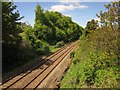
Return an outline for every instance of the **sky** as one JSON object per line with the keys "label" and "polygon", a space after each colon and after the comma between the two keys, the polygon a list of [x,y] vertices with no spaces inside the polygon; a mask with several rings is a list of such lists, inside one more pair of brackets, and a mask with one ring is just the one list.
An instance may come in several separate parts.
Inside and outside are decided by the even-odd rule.
{"label": "sky", "polygon": [[[105,11],[106,11],[105,6],[104,8],[104,4],[108,4],[108,2],[38,2],[38,5],[39,3],[41,7],[45,10],[53,11],[57,11],[63,14],[63,15],[70,16],[74,22],[78,23],[80,26],[85,27],[87,22],[92,19],[99,20],[96,15],[97,14],[99,14],[100,10]],[[24,18],[20,21],[25,22],[32,25],[32,26],[34,25],[35,13],[35,8],[37,4],[37,2],[15,2],[14,4],[18,7],[16,8],[19,12],[21,16],[24,16]]]}

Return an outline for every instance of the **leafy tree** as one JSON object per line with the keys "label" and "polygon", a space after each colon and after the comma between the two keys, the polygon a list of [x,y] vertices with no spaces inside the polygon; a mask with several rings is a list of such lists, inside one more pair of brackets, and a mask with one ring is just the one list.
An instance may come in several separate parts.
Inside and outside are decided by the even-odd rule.
{"label": "leafy tree", "polygon": [[64,31],[60,30],[61,29],[56,29],[56,41],[60,41],[64,40],[64,42],[67,38],[67,37]]}
{"label": "leafy tree", "polygon": [[51,11],[47,11],[46,10],[45,15],[54,25],[56,25],[56,21],[63,16],[61,15],[63,14],[56,12]]}
{"label": "leafy tree", "polygon": [[[84,28],[82,28],[78,25],[76,23],[72,22],[71,18],[67,16],[65,16],[58,12],[48,11],[43,11],[43,9],[39,6],[41,5],[37,5],[36,8],[36,14],[34,29],[35,36],[40,40],[42,39],[46,41],[51,44],[52,41],[54,45],[57,41],[59,41],[64,40],[62,41],[66,42],[78,39],[82,33],[81,30]],[[37,23],[38,21],[39,23],[39,24]]]}
{"label": "leafy tree", "polygon": [[35,22],[34,26],[35,34],[36,34],[38,39],[42,39],[47,41],[50,42],[54,42],[52,41],[56,38],[55,35],[55,31],[56,33],[55,28],[53,24],[45,14],[43,10],[39,4],[36,6],[35,15]]}
{"label": "leafy tree", "polygon": [[57,20],[56,25],[57,27],[63,30],[67,29],[68,27],[69,29],[69,23],[72,23],[71,20],[72,19],[66,16],[63,16]]}
{"label": "leafy tree", "polygon": [[50,11],[52,12],[47,11],[46,10],[45,15],[53,24],[56,30],[56,32],[54,33],[56,36],[57,41],[61,41],[63,38],[64,42],[66,42],[78,39],[79,37],[82,33],[81,30],[84,28],[82,28],[78,25],[76,23],[72,22],[71,18],[67,16],[65,16],[58,12],[56,12]]}
{"label": "leafy tree", "polygon": [[22,35],[22,36],[25,40],[29,42],[30,47],[39,55],[46,53],[50,52],[49,51],[49,45],[45,40],[48,36],[47,37],[45,32],[44,34],[44,31],[41,32],[43,33],[39,32],[42,30],[44,30],[46,27],[41,27],[41,30],[40,30],[40,26],[39,29],[39,30],[35,30],[37,29],[30,27],[32,26],[28,26],[24,31]]}
{"label": "leafy tree", "polygon": [[92,30],[96,30],[98,26],[98,21],[95,21],[93,18],[92,20],[87,22],[86,29],[91,31]]}
{"label": "leafy tree", "polygon": [[35,12],[35,25],[33,26],[39,25],[37,24],[43,25],[43,19],[44,15],[43,10],[40,6],[41,5],[37,4]]}
{"label": "leafy tree", "polygon": [[87,22],[87,24],[85,28],[85,35],[89,35],[87,34],[89,33],[94,30],[95,30],[99,27],[98,22],[97,20],[92,19],[92,20]]}
{"label": "leafy tree", "polygon": [[119,1],[115,1],[117,2],[113,2],[107,5],[105,5],[105,8],[108,10],[106,12],[102,12],[102,11],[101,9],[99,16],[97,13],[98,18],[100,18],[102,25],[103,26],[110,26],[112,30],[116,29],[116,26],[118,29],[118,22],[119,8]]}
{"label": "leafy tree", "polygon": [[37,4],[35,12],[35,25],[33,26],[36,26],[40,24],[41,25],[46,25],[52,27],[52,24],[45,15],[44,12],[44,11],[39,4]]}
{"label": "leafy tree", "polygon": [[14,6],[13,3],[9,2],[3,2],[2,5],[3,10],[2,11],[2,27],[5,27],[1,29],[3,30],[2,33],[3,43],[12,44],[18,44],[18,43],[20,40],[21,39],[19,35],[18,35],[21,31],[21,29],[17,26],[21,23],[17,22],[23,18],[21,17],[20,16],[20,15],[18,11],[17,12],[13,12],[14,8],[15,10],[16,8],[15,4]]}
{"label": "leafy tree", "polygon": [[4,70],[6,65],[7,66],[9,63],[13,63],[13,62],[18,60],[17,56],[19,48],[19,44],[21,40],[21,36],[20,38],[19,33],[23,32],[22,31],[19,26],[20,24],[18,21],[22,19],[22,17],[20,17],[20,15],[18,11],[13,11],[16,9],[16,5],[12,4],[14,3],[8,2],[2,2],[2,41],[3,55],[2,54],[3,61],[3,65],[4,69],[3,67]]}
{"label": "leafy tree", "polygon": [[34,28],[34,34],[40,41],[42,39],[48,42],[51,41],[52,37],[52,32],[53,34],[52,28],[50,28],[44,25],[43,26],[39,25],[38,24],[36,28]]}

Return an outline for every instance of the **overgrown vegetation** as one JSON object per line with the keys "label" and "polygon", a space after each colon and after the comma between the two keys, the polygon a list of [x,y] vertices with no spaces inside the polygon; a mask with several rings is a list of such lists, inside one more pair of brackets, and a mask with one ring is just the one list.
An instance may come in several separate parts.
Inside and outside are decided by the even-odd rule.
{"label": "overgrown vegetation", "polygon": [[48,11],[44,11],[38,3],[35,10],[35,20],[34,27],[31,26],[24,23],[18,22],[24,17],[20,17],[20,15],[18,11],[16,11],[16,8],[17,6],[10,2],[2,2],[2,28],[3,32],[2,33],[2,43],[3,53],[2,57],[3,61],[3,73],[15,69],[15,68],[24,64],[30,60],[33,60],[34,62],[34,58],[43,54],[49,53],[52,52],[65,45],[65,44],[78,39],[81,36],[83,28],[77,24],[73,22],[71,18],[63,15],[61,13],[57,12]]}
{"label": "overgrown vegetation", "polygon": [[81,36],[83,28],[79,26],[79,25],[73,22],[72,21],[70,17],[65,16],[58,12],[46,11],[45,11],[41,8],[39,4],[36,6],[35,15],[35,23],[33,28],[29,26],[29,27],[26,28],[22,35],[24,39],[28,41],[32,48],[34,48],[35,52],[40,53],[38,54],[43,54],[47,52],[51,52],[50,51],[51,46],[55,46],[55,48],[61,48],[59,47],[63,46],[67,43],[73,41],[77,39]]}
{"label": "overgrown vegetation", "polygon": [[[2,27],[3,27],[2,30],[2,60],[3,72],[6,71],[8,71],[8,69],[12,69],[12,66],[15,67],[16,67],[16,64],[14,64],[20,61],[20,58],[17,57],[21,57],[22,59],[22,54],[21,56],[19,55],[23,53],[18,51],[20,51],[20,46],[19,44],[22,39],[18,34],[22,32],[21,28],[19,27],[20,23],[18,22],[22,17],[21,18],[19,12],[17,12],[13,13],[13,10],[16,9],[16,6],[11,3],[3,2],[5,3],[2,3]],[[11,65],[9,65],[10,63]]]}
{"label": "overgrown vegetation", "polygon": [[105,6],[108,11],[104,12],[100,11],[100,15],[96,15],[100,18],[101,22],[101,26],[99,27],[95,20],[92,20],[87,23],[86,29],[86,33],[80,39],[80,43],[78,51],[76,52],[70,68],[62,80],[61,85],[61,89],[64,88],[91,88],[89,87],[96,88],[96,87],[103,88],[119,88],[120,84],[120,66],[119,68],[120,62],[120,47],[119,49],[120,44],[119,29],[118,18],[120,14],[118,12],[120,6],[119,5],[120,2],[113,2]]}

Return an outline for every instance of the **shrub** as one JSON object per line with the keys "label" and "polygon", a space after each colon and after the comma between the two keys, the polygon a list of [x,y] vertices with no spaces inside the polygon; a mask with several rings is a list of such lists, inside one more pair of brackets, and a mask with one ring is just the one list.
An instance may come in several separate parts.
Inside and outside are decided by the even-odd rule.
{"label": "shrub", "polygon": [[[79,88],[84,87],[82,88],[91,87],[110,88],[115,88],[119,87],[120,73],[119,74],[120,69],[118,65],[119,59],[118,48],[117,48],[120,44],[120,43],[116,41],[119,38],[116,38],[118,32],[112,30],[108,28],[106,30],[102,29],[97,30],[90,33],[85,37],[81,38],[80,37],[80,42],[78,51],[76,52],[70,68],[66,75],[64,77],[62,81],[61,86],[63,88],[67,87],[74,88]],[[103,33],[100,33],[101,32]],[[73,82],[70,82],[71,81]]]}
{"label": "shrub", "polygon": [[35,48],[35,51],[39,54],[43,54],[51,52],[50,51],[49,45],[45,42],[38,40],[36,40],[33,47]]}
{"label": "shrub", "polygon": [[64,41],[58,41],[60,42],[56,43],[55,47],[57,48],[61,47],[65,45]]}
{"label": "shrub", "polygon": [[117,83],[116,76],[112,68],[108,68],[106,69],[102,69],[98,70],[95,72],[96,76],[95,81],[95,85],[98,87],[111,88],[113,88]]}
{"label": "shrub", "polygon": [[71,51],[70,54],[70,58],[73,59],[75,54],[75,51]]}

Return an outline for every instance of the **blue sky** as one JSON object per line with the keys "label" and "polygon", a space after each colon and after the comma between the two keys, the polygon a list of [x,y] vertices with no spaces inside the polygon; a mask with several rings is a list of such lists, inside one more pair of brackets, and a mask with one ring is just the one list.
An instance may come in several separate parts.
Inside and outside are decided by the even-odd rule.
{"label": "blue sky", "polygon": [[[72,20],[77,23],[81,26],[85,27],[88,20],[95,19],[99,20],[98,19],[98,17],[97,19],[96,14],[98,14],[100,10],[101,10],[105,11],[106,9],[104,8],[104,4],[106,4],[109,2],[65,2],[67,3],[63,2],[38,2],[44,10],[56,11],[60,12],[65,15],[72,17]],[[27,22],[27,23],[32,25],[32,26],[34,25],[35,13],[35,8],[37,4],[37,2],[16,2],[13,4],[17,5],[17,9],[20,13],[21,16],[25,16],[24,17],[21,21],[23,22]]]}

